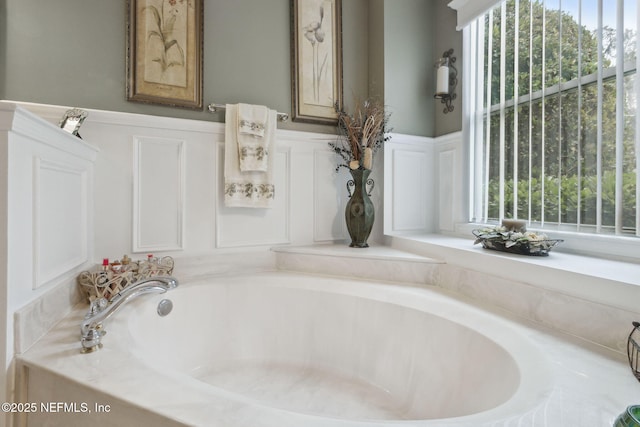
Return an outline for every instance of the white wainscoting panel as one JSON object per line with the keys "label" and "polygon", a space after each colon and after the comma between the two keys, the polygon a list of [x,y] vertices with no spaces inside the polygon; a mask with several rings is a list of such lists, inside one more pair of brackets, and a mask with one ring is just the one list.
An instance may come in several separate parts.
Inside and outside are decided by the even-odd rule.
{"label": "white wainscoting panel", "polygon": [[88,261],[88,211],[88,171],[63,163],[34,157],[33,198],[33,233],[34,277],[33,290],[68,271]]}
{"label": "white wainscoting panel", "polygon": [[438,184],[439,228],[443,231],[454,231],[454,217],[455,213],[454,208],[454,192],[456,188],[456,178],[457,176],[455,158],[455,152],[451,150],[439,152],[438,158],[439,170],[441,172]]}
{"label": "white wainscoting panel", "polygon": [[346,169],[342,168],[339,172],[335,171],[338,160],[337,156],[331,151],[324,149],[315,149],[313,159],[314,177],[313,200],[314,232],[314,242],[321,242],[335,241],[337,239],[345,238],[347,234],[344,212],[347,201],[346,183],[350,175]]}
{"label": "white wainscoting panel", "polygon": [[[225,123],[96,110],[88,110],[89,115],[82,128],[83,139],[101,150],[96,162],[93,187],[95,220],[93,229],[95,261],[99,262],[103,257],[118,258],[131,251],[187,257],[233,248],[280,245],[307,245],[347,239],[343,208],[347,201],[346,181],[351,177],[346,169],[335,172],[338,159],[327,144],[336,140],[337,135],[281,129],[276,132],[276,164],[275,168],[276,200],[273,209],[226,208],[223,203],[224,149]],[[381,155],[374,169],[376,184],[372,197],[376,206],[376,222],[372,236],[381,237],[382,211],[383,189]],[[28,107],[55,124],[64,111],[64,107],[28,104]],[[425,138],[402,137],[424,147]]]}
{"label": "white wainscoting panel", "polygon": [[[16,311],[32,303],[38,313],[56,314],[43,318],[29,319],[29,325],[43,325],[50,326],[63,317],[77,301],[77,285],[75,279],[78,272],[88,267],[93,255],[93,205],[94,165],[98,152],[95,147],[60,129],[57,123],[52,124],[14,103],[3,101],[0,105],[0,220],[3,224],[0,230],[0,295],[0,401],[10,401],[13,382],[8,375],[16,349],[23,348],[14,339]],[[55,307],[42,300],[52,294],[60,297]],[[47,329],[36,326],[40,334]]]}
{"label": "white wainscoting panel", "polygon": [[392,219],[392,226],[394,231],[422,230],[427,228],[426,217],[427,202],[426,198],[428,182],[424,166],[427,162],[427,156],[425,152],[406,150],[394,150],[392,163],[394,179],[392,189],[393,198]]}
{"label": "white wainscoting panel", "polygon": [[173,250],[182,250],[184,245],[183,233],[184,225],[184,193],[185,179],[184,150],[185,144],[183,140],[148,137],[134,137],[134,172],[133,176],[134,198],[133,227],[133,252],[143,252]]}
{"label": "white wainscoting panel", "polygon": [[437,158],[436,177],[437,186],[436,186],[438,205],[436,212],[438,217],[438,229],[442,232],[451,232],[455,231],[456,224],[464,222],[468,219],[464,217],[464,201],[463,196],[466,192],[462,185],[468,177],[463,173],[465,170],[464,166],[463,141],[461,132],[456,132],[451,134],[445,135],[437,138],[435,148]]}
{"label": "white wainscoting panel", "polygon": [[431,138],[424,138],[412,136],[394,134],[391,141],[385,145],[385,175],[384,230],[385,234],[394,234],[410,232],[430,232],[433,228],[434,179],[433,167],[434,163],[433,154],[433,142]]}
{"label": "white wainscoting panel", "polygon": [[287,244],[291,242],[290,229],[291,202],[290,198],[291,168],[291,151],[289,147],[283,147],[277,143],[276,154],[274,161],[274,174],[275,196],[272,208],[250,208],[228,207],[224,206],[224,145],[220,143],[218,147],[217,202],[217,222],[216,247],[223,248],[280,244]]}

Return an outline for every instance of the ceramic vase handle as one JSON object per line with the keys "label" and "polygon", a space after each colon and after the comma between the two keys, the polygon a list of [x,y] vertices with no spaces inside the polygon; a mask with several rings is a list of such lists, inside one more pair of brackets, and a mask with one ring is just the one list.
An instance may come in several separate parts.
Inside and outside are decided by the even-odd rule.
{"label": "ceramic vase handle", "polygon": [[352,193],[351,188],[356,186],[354,180],[350,180],[348,181],[347,181],[346,185],[348,193],[348,197],[351,198],[353,194]]}
{"label": "ceramic vase handle", "polygon": [[367,192],[367,195],[370,196],[374,188],[375,183],[373,179],[369,178],[366,182],[366,185],[370,185],[370,187]]}

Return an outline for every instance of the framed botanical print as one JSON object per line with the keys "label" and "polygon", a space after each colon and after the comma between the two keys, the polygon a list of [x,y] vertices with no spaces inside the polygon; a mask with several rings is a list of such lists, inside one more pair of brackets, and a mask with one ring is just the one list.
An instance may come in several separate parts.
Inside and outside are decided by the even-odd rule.
{"label": "framed botanical print", "polygon": [[203,0],[127,0],[127,78],[127,99],[131,101],[142,102],[197,109],[203,108],[202,96]]}
{"label": "framed botanical print", "polygon": [[341,0],[291,0],[292,28],[292,95],[293,121],[327,124],[337,124],[336,105],[342,109],[342,50],[341,27]]}

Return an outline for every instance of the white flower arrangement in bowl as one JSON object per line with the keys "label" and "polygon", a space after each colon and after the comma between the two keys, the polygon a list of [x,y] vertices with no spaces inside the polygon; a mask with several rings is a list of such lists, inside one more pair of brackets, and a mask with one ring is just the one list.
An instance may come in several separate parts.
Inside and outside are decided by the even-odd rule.
{"label": "white flower arrangement in bowl", "polygon": [[524,228],[516,230],[502,226],[491,226],[479,229],[473,230],[473,233],[476,238],[474,244],[482,243],[483,248],[512,253],[537,256],[547,256],[551,249],[564,240],[558,239],[549,239],[547,235],[543,233],[528,231]]}

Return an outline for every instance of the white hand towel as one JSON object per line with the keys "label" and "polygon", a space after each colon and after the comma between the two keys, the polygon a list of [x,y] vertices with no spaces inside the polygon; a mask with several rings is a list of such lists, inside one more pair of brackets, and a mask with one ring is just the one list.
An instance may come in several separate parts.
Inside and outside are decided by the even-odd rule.
{"label": "white hand towel", "polygon": [[253,105],[240,103],[238,106],[238,117],[239,133],[244,134],[253,135],[259,137],[264,137],[268,111],[267,107],[259,105]]}
{"label": "white hand towel", "polygon": [[267,124],[268,109],[264,106],[245,104],[238,104],[238,117],[237,121],[238,125],[238,134],[239,166],[241,171],[267,171],[269,154],[268,143],[265,133]]}
{"label": "white hand towel", "polygon": [[[224,174],[225,178],[224,189],[225,206],[232,207],[271,208],[273,203],[275,192],[273,177],[273,156],[266,156],[266,171],[241,171],[238,138],[238,105],[227,105],[225,119],[225,153]],[[275,135],[277,114],[276,110],[268,110],[268,115],[265,124],[265,134],[263,138],[265,142],[265,148],[270,152],[274,152],[275,146]]]}

